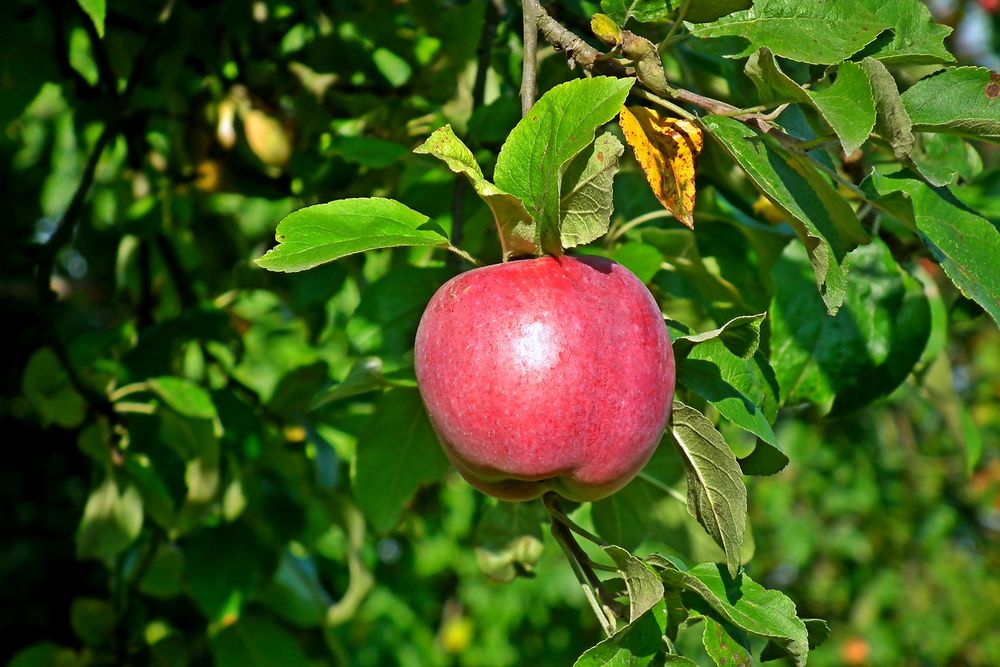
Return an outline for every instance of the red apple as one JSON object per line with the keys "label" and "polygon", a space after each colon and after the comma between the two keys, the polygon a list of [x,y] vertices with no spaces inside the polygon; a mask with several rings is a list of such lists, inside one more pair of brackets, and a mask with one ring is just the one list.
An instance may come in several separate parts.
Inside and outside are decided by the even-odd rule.
{"label": "red apple", "polygon": [[570,500],[585,501],[606,497],[630,481],[648,461],[664,431],[674,392],[675,366],[669,338],[660,309],[645,286],[626,268],[605,258],[544,257],[473,269],[446,282],[432,298],[420,322],[415,341],[415,367],[419,388],[432,424],[450,460],[470,484],[497,498],[518,501],[533,499],[550,490]]}

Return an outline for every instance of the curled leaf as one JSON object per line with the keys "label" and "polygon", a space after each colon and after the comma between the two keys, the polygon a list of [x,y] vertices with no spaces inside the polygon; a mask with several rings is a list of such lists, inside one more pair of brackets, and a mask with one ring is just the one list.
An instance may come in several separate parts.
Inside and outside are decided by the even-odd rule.
{"label": "curled leaf", "polygon": [[703,131],[694,123],[687,120],[660,116],[659,112],[643,107],[622,108],[620,124],[627,142],[631,148],[654,194],[664,207],[686,226],[694,229],[693,213],[695,202],[695,160],[703,148]]}

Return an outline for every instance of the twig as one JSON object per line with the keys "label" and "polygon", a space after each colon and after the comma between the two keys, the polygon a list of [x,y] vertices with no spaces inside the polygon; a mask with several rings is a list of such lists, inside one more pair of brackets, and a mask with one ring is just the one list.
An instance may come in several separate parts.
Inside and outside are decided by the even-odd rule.
{"label": "twig", "polygon": [[533,105],[537,94],[537,35],[539,27],[539,18],[543,15],[548,16],[537,0],[522,0],[523,22],[523,59],[522,78],[520,94],[521,100],[522,116],[526,115]]}
{"label": "twig", "polygon": [[682,25],[691,4],[691,0],[684,0],[684,1],[669,31],[665,37],[661,42],[661,45],[669,45],[672,39],[681,25]]}

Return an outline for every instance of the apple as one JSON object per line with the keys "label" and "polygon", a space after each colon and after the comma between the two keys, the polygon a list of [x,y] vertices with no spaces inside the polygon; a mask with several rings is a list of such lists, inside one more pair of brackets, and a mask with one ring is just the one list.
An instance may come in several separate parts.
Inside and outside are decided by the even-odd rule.
{"label": "apple", "polygon": [[531,500],[550,490],[572,501],[591,501],[610,495],[631,480],[648,461],[664,432],[674,392],[675,365],[668,333],[658,305],[641,281],[622,265],[600,257],[544,256],[474,269],[450,279],[432,297],[420,321],[415,342],[415,368],[419,389],[431,422],[450,461],[471,485],[492,496],[511,501]]}

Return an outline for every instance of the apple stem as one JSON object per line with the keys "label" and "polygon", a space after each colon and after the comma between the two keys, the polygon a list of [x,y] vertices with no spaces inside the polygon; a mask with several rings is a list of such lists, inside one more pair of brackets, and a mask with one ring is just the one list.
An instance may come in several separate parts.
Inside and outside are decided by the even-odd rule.
{"label": "apple stem", "polygon": [[615,571],[615,568],[610,568],[593,562],[575,539],[573,527],[585,533],[587,538],[599,544],[606,543],[578,526],[567,517],[558,506],[558,498],[553,492],[543,496],[543,503],[551,516],[551,532],[555,540],[563,551],[593,611],[607,637],[613,636],[617,626],[617,618],[612,610],[601,602],[607,595],[600,580],[594,572],[594,567]]}
{"label": "apple stem", "polygon": [[558,499],[555,495],[550,493],[543,497],[543,501],[551,516],[573,532],[602,548],[611,544],[575,523],[569,516],[562,512],[558,503]]}

